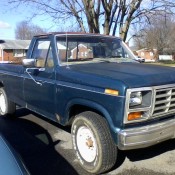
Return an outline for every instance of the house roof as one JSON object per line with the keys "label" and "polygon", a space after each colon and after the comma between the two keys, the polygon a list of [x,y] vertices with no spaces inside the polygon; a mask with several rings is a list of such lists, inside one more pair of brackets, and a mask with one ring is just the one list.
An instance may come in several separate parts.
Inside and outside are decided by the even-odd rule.
{"label": "house roof", "polygon": [[136,52],[145,51],[149,51],[147,52],[151,51],[155,51],[158,50],[153,48],[153,49],[146,48],[142,48],[142,49],[136,51]]}
{"label": "house roof", "polygon": [[[79,44],[78,47],[82,47],[86,48],[88,47],[82,44]],[[72,52],[78,48],[76,46],[75,48],[70,51]]]}
{"label": "house roof", "polygon": [[0,47],[3,49],[27,49],[31,41],[29,40],[4,40],[5,42],[0,44]]}
{"label": "house roof", "polygon": [[59,50],[66,50],[66,47],[65,46],[60,44],[61,43],[57,43],[57,46]]}

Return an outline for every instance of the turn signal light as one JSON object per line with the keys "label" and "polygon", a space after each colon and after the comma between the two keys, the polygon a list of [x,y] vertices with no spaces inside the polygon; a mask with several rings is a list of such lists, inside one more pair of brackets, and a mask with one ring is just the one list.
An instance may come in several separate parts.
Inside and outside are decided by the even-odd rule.
{"label": "turn signal light", "polygon": [[110,89],[105,89],[105,93],[108,94],[118,96],[119,95],[119,91]]}
{"label": "turn signal light", "polygon": [[142,114],[142,112],[131,112],[133,113],[129,113],[128,116],[128,121],[139,119],[141,118]]}

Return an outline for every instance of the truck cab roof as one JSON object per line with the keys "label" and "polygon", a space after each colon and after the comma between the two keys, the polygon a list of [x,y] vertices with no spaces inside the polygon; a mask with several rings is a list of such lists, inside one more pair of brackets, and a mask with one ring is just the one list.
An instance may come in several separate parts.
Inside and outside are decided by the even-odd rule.
{"label": "truck cab roof", "polygon": [[97,36],[106,37],[115,38],[122,39],[119,37],[108,35],[94,33],[90,33],[78,32],[51,32],[49,33],[41,34],[39,35],[35,35],[35,37],[42,37],[52,35],[56,35],[54,36],[61,35],[76,35],[91,36]]}

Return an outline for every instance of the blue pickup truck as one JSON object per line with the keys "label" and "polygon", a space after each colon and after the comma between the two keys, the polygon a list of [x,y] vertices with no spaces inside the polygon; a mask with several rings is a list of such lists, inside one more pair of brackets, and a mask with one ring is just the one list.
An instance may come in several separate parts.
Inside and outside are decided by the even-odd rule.
{"label": "blue pickup truck", "polygon": [[118,150],[126,150],[142,148],[157,144],[163,141],[174,138],[175,134],[175,68],[152,65],[141,64],[134,60],[135,56],[121,39],[116,37],[92,34],[70,33],[52,33],[48,34],[35,36],[32,40],[26,58],[24,58],[21,65],[9,64],[0,64],[0,115],[14,114],[17,105],[27,108],[65,126],[70,124],[71,128],[73,148],[74,149],[78,160],[82,167],[91,173],[99,174],[108,170],[114,165],[117,159]]}

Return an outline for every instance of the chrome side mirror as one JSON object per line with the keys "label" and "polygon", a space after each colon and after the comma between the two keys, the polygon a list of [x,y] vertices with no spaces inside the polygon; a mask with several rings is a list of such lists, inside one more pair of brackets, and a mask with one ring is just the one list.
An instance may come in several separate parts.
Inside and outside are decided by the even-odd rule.
{"label": "chrome side mirror", "polygon": [[32,59],[30,59],[24,58],[22,61],[23,66],[26,67],[30,67],[28,68],[35,67],[36,66],[35,59],[30,58]]}

